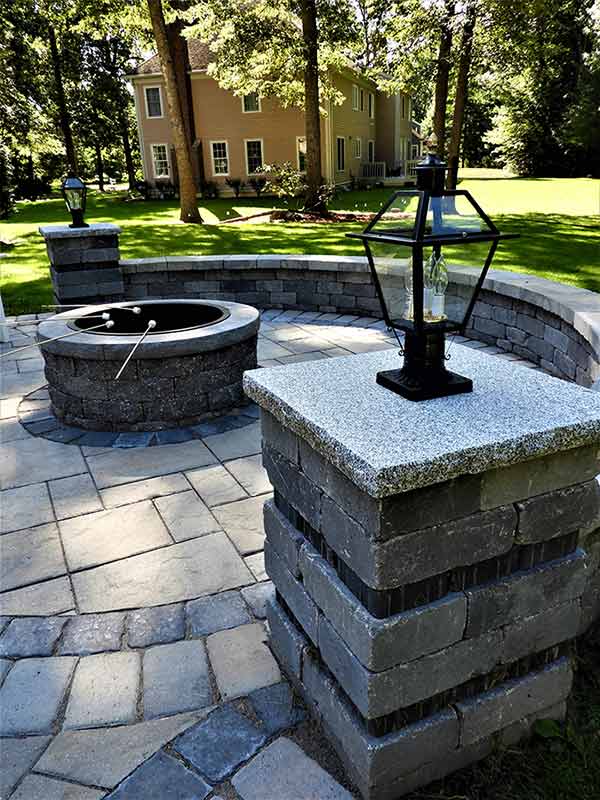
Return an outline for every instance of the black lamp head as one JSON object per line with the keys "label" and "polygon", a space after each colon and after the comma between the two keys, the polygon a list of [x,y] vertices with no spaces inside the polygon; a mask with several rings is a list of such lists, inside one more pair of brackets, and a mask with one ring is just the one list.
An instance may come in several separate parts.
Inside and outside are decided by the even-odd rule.
{"label": "black lamp head", "polygon": [[84,216],[86,205],[87,188],[84,182],[78,177],[71,172],[67,175],[62,184],[62,192],[67,208],[71,214],[73,221],[70,227],[74,228],[89,227],[84,221]]}

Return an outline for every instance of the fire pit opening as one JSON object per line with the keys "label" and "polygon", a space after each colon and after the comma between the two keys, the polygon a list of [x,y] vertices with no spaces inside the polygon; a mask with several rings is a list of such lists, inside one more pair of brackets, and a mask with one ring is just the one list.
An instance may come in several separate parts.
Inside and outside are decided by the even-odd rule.
{"label": "fire pit opening", "polygon": [[[60,420],[68,425],[95,431],[158,431],[171,428],[186,428],[230,412],[245,402],[242,381],[244,371],[255,368],[259,313],[251,306],[222,301],[168,299],[89,306],[44,320],[37,329],[53,411]],[[112,325],[103,326],[102,314],[108,315]],[[157,326],[148,327],[152,319]]]}
{"label": "fire pit opening", "polygon": [[[156,322],[156,326],[148,334],[154,336],[161,333],[182,331],[212,325],[228,318],[230,314],[227,308],[217,305],[201,304],[186,301],[174,302],[165,301],[159,303],[125,304],[106,308],[114,325],[109,329],[98,328],[97,309],[90,310],[89,313],[75,319],[70,323],[72,327],[84,331],[93,326],[97,329],[93,332],[102,335],[140,335],[145,332],[151,319]],[[134,309],[140,310],[135,314]]]}

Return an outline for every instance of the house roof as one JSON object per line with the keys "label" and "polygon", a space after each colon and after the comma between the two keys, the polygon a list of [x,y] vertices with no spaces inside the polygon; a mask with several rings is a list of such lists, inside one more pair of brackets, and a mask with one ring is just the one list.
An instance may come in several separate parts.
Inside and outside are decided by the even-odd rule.
{"label": "house roof", "polygon": [[[196,39],[188,39],[188,48],[191,70],[205,70],[207,67],[212,57],[208,45]],[[155,54],[137,67],[135,71],[136,75],[154,75],[161,72],[160,60],[158,54]]]}

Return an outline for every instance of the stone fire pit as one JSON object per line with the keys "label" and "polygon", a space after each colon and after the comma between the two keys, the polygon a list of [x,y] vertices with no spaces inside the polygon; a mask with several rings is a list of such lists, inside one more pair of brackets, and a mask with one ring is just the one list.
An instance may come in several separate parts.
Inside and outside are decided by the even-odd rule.
{"label": "stone fire pit", "polygon": [[[232,302],[193,300],[157,300],[86,307],[60,314],[40,324],[37,334],[45,364],[45,370],[53,409],[56,416],[68,424],[91,430],[108,431],[151,431],[188,426],[229,411],[243,401],[242,377],[245,370],[255,368],[259,312],[252,307]],[[114,378],[151,319],[157,323],[141,344],[119,379]],[[87,330],[103,321],[89,318],[108,311],[115,324],[111,329]],[[53,338],[78,331],[68,338],[50,342]],[[130,312],[134,305],[141,309],[140,315]]]}

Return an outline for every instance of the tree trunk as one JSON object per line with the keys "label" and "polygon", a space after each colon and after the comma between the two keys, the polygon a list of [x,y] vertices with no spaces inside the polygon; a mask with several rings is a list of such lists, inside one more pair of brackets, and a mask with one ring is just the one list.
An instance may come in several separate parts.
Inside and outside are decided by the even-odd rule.
{"label": "tree trunk", "polygon": [[162,0],[147,0],[148,7],[161,64],[165,86],[170,125],[175,150],[179,180],[180,204],[180,219],[187,223],[201,223],[202,219],[198,208],[196,188],[192,166],[180,96],[178,91],[177,78],[167,34],[162,5]]}
{"label": "tree trunk", "polygon": [[305,209],[322,213],[326,211],[326,206],[320,196],[320,189],[322,181],[320,113],[319,102],[318,47],[318,38],[316,4],[315,0],[301,0],[300,7],[306,62],[304,77],[305,103],[306,170],[307,191],[305,201]]}
{"label": "tree trunk", "polygon": [[132,192],[135,190],[136,179],[134,163],[133,162],[132,151],[129,133],[129,128],[126,115],[123,109],[120,109],[119,114],[119,124],[123,146],[129,187],[129,191]]}
{"label": "tree trunk", "polygon": [[437,138],[437,152],[443,159],[445,151],[446,116],[449,78],[451,64],[450,60],[453,34],[452,29],[452,21],[455,11],[455,0],[445,0],[444,19],[441,26],[440,41],[437,62],[437,68],[435,88],[435,101],[433,123],[434,134]]}
{"label": "tree trunk", "polygon": [[191,78],[189,72],[191,68],[186,38],[182,36],[183,24],[179,19],[166,25],[167,35],[172,56],[180,99],[185,130],[195,183],[198,190],[202,177],[197,152],[193,147],[196,138],[192,94]]}
{"label": "tree trunk", "polygon": [[94,144],[96,163],[96,169],[98,176],[98,188],[100,192],[104,192],[105,189],[104,184],[104,166],[101,148],[99,141],[95,140]]}
{"label": "tree trunk", "polygon": [[456,85],[453,119],[451,135],[448,151],[448,161],[447,190],[456,190],[460,151],[466,103],[468,96],[468,83],[472,57],[473,37],[477,13],[476,0],[472,0],[467,5],[461,43],[461,48]]}
{"label": "tree trunk", "polygon": [[65,147],[68,170],[77,173],[77,161],[71,127],[71,120],[67,107],[63,83],[61,66],[54,28],[50,25],[48,28],[48,34],[54,78],[56,100],[59,114],[59,124],[63,137]]}

